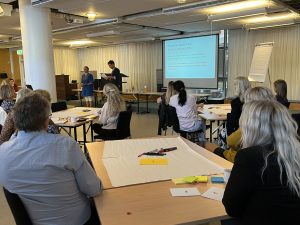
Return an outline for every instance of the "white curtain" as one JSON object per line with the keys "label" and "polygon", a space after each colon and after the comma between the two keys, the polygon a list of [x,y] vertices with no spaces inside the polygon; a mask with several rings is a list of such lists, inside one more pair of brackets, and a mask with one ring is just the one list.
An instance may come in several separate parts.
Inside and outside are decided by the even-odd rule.
{"label": "white curtain", "polygon": [[[278,28],[253,30],[249,31],[243,30],[233,30],[229,31],[229,43],[228,50],[229,54],[228,95],[233,96],[233,80],[238,76],[248,76],[254,50],[256,43],[274,42],[274,45],[269,65],[269,69],[271,84],[278,79],[283,79],[287,82],[288,88],[288,98],[291,100],[300,100],[300,68],[299,64],[300,54],[300,47],[299,43],[300,37],[300,27],[299,25],[293,26]],[[269,87],[270,89],[270,83],[268,75],[264,84],[253,84]]]}
{"label": "white curtain", "polygon": [[72,49],[64,47],[55,47],[54,50],[54,56],[55,74],[58,75],[64,74],[66,75],[70,75],[70,83],[71,81],[72,80],[76,80],[80,83],[80,71],[78,63],[78,53],[77,49]]}
{"label": "white curtain", "polygon": [[162,69],[162,46],[161,42],[149,42],[145,43],[137,43],[118,45],[106,47],[101,47],[78,49],[78,60],[80,71],[85,65],[89,66],[90,70],[96,70],[97,74],[104,73],[110,73],[111,70],[106,63],[110,60],[114,60],[116,67],[120,69],[121,73],[130,76],[122,80],[129,82],[123,85],[123,91],[129,90],[142,91],[145,85],[149,91],[156,91],[156,69]]}

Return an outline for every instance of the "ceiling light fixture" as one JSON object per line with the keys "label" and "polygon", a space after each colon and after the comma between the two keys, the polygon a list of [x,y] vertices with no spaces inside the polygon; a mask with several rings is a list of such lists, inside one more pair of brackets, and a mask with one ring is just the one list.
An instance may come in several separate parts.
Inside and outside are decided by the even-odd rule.
{"label": "ceiling light fixture", "polygon": [[271,23],[263,24],[248,24],[244,25],[244,28],[248,30],[263,29],[265,28],[278,27],[286,26],[295,24],[295,21],[293,20],[287,20],[289,21],[285,21],[281,23],[277,23],[279,22],[277,21]]}
{"label": "ceiling light fixture", "polygon": [[212,15],[226,13],[235,12],[239,11],[244,10],[254,9],[260,7],[265,7],[269,5],[271,1],[267,0],[256,0],[254,1],[246,1],[231,3],[226,4],[218,6],[208,8],[202,11],[205,13]]}
{"label": "ceiling light fixture", "polygon": [[109,30],[105,31],[94,33],[87,34],[86,37],[92,38],[93,37],[99,37],[103,36],[116,35],[120,34],[120,32],[118,31],[112,30]]}
{"label": "ceiling light fixture", "polygon": [[96,13],[90,12],[88,13],[87,14],[88,20],[92,22],[93,21],[94,21],[96,17]]}
{"label": "ceiling light fixture", "polygon": [[69,47],[76,47],[83,46],[94,43],[93,41],[87,40],[76,40],[78,41],[74,41],[66,42],[67,45],[69,45]]}
{"label": "ceiling light fixture", "polygon": [[251,16],[255,16],[267,13],[265,8],[258,8],[256,9],[255,9],[244,11],[235,12],[223,14],[219,14],[213,15],[208,16],[208,20],[215,22],[220,21],[229,20],[234,19],[247,17]]}
{"label": "ceiling light fixture", "polygon": [[153,41],[156,39],[153,37],[145,37],[143,38],[129,39],[125,39],[127,40],[122,41],[122,43],[126,43],[139,42]]}
{"label": "ceiling light fixture", "polygon": [[177,3],[181,4],[186,3],[186,0],[177,0]]}
{"label": "ceiling light fixture", "polygon": [[276,21],[281,21],[293,19],[295,19],[300,16],[299,15],[295,13],[288,13],[284,12],[286,13],[278,13],[268,14],[263,16],[259,16],[243,20],[242,22],[245,24],[249,24],[262,23]]}

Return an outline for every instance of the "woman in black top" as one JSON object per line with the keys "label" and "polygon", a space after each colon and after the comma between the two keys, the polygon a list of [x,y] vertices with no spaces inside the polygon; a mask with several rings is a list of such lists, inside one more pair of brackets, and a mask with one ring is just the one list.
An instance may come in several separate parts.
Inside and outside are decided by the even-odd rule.
{"label": "woman in black top", "polygon": [[287,225],[298,224],[300,208],[300,144],[297,138],[297,126],[286,108],[278,102],[262,101],[253,101],[244,105],[243,111],[240,120],[240,124],[242,132],[242,142],[244,148],[237,153],[232,171],[225,190],[224,196],[222,201],[229,216],[234,217],[238,219],[238,224],[247,225]]}
{"label": "woman in black top", "polygon": [[276,94],[276,100],[288,108],[290,104],[287,98],[287,85],[285,81],[279,79],[274,82],[274,90]]}
{"label": "woman in black top", "polygon": [[249,88],[251,88],[251,84],[250,83],[246,77],[237,77],[234,81],[234,90],[236,98],[234,98],[231,102],[231,112],[229,115],[228,113],[226,129],[227,127],[227,136],[228,136],[239,128],[239,119],[242,111],[242,107],[244,102],[244,95],[245,91]]}

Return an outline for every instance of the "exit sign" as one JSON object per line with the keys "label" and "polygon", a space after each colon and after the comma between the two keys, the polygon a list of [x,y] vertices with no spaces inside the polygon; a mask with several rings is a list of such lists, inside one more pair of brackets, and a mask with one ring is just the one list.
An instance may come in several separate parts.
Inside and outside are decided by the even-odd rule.
{"label": "exit sign", "polygon": [[21,49],[19,50],[17,50],[17,55],[23,55],[23,50]]}

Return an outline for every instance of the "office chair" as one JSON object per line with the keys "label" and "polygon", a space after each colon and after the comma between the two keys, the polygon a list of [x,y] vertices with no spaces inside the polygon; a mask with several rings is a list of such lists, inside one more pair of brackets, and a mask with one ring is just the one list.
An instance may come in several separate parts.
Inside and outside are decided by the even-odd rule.
{"label": "office chair", "polygon": [[32,85],[26,85],[26,88],[33,90],[33,89]]}
{"label": "office chair", "polygon": [[60,101],[62,102],[56,102],[51,104],[51,108],[52,112],[55,112],[65,110],[67,109],[67,105],[65,101]]}
{"label": "office chair", "polygon": [[10,208],[14,218],[16,225],[32,225],[32,223],[27,211],[18,195],[10,192],[6,189],[3,186],[3,189],[5,196]]}
{"label": "office chair", "polygon": [[297,132],[300,137],[300,114],[292,114],[292,118],[294,119],[298,126],[298,128]]}
{"label": "office chair", "polygon": [[131,136],[130,125],[130,123],[132,115],[132,111],[124,111],[120,112],[118,120],[117,125],[116,131],[114,136],[109,137],[105,136],[105,137],[100,134],[94,136],[95,139],[110,140],[121,140],[127,138]]}

